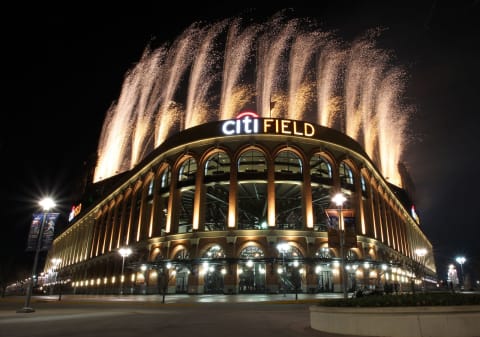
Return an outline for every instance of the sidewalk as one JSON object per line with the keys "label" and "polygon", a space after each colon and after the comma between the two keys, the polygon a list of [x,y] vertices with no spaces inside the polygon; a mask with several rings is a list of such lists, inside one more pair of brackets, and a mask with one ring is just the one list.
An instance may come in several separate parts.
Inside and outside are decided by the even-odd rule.
{"label": "sidewalk", "polygon": [[[342,294],[333,293],[311,294],[306,294],[302,293],[297,295],[297,300],[295,294],[286,293],[288,294],[235,294],[231,295],[215,294],[201,294],[197,295],[179,294],[165,294],[165,303],[231,303],[274,302],[281,302],[293,304],[296,303],[314,303],[322,299],[335,298],[341,298]],[[135,302],[140,303],[151,302],[162,302],[163,295],[158,294],[146,295],[130,295],[126,294],[122,295],[94,295],[96,294],[81,295],[61,294],[61,301],[80,301],[121,302]],[[60,296],[56,295],[50,295],[32,296],[32,301],[58,301]],[[11,301],[19,301],[26,298],[23,296],[9,296],[0,299],[0,303],[2,300]]]}
{"label": "sidewalk", "polygon": [[0,298],[0,336],[17,337],[93,336],[114,337],[147,335],[153,331],[162,331],[162,337],[194,335],[198,337],[214,336],[245,337],[246,335],[268,337],[288,336],[303,337],[357,337],[344,335],[333,335],[314,330],[310,326],[309,306],[324,298],[342,297],[342,294],[298,294],[298,300],[295,300],[295,294],[257,295],[166,295],[164,305],[160,295],[63,295],[60,302],[57,295],[51,296],[32,296],[31,305],[36,311],[32,313],[15,313],[24,306],[25,297],[20,296]]}

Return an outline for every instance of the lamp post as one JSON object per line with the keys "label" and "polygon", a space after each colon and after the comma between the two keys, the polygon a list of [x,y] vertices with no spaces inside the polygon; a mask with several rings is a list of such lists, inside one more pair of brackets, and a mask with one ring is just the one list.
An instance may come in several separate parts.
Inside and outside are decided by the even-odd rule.
{"label": "lamp post", "polygon": [[119,253],[122,257],[122,264],[120,286],[120,295],[123,295],[124,277],[124,270],[125,260],[130,254],[131,256],[132,250],[129,248],[120,248],[119,251]]}
{"label": "lamp post", "polygon": [[50,198],[43,198],[39,203],[42,208],[44,212],[42,221],[39,229],[39,233],[37,239],[34,260],[31,279],[28,285],[27,290],[26,298],[24,307],[17,311],[17,313],[28,313],[36,311],[30,305],[31,298],[33,287],[36,277],[36,272],[38,261],[39,254],[41,247],[42,240],[44,228],[48,214],[48,211],[54,207],[55,207],[55,202]]}
{"label": "lamp post", "polygon": [[162,304],[166,303],[165,302],[165,298],[167,291],[168,293],[168,288],[170,281],[170,277],[175,277],[176,273],[176,272],[175,268],[170,275],[170,269],[174,268],[175,267],[169,262],[168,262],[164,264],[163,269],[163,278],[162,283],[163,281],[162,288]]}
{"label": "lamp post", "polygon": [[303,273],[303,272],[299,270],[299,263],[296,259],[293,263],[293,271],[292,275],[293,283],[295,290],[295,300],[298,300],[298,291],[301,287],[301,273]]}
{"label": "lamp post", "polygon": [[457,272],[454,265],[452,264],[450,264],[448,268],[447,278],[449,290],[454,293],[455,285],[456,284],[458,279],[457,276]]}
{"label": "lamp post", "polygon": [[348,299],[347,286],[347,278],[345,266],[345,256],[344,249],[345,231],[343,217],[343,203],[347,200],[345,196],[341,193],[337,193],[331,200],[337,205],[335,206],[339,207],[338,212],[339,230],[338,228],[339,234],[340,247],[341,263],[341,273],[342,287],[344,299]]}
{"label": "lamp post", "polygon": [[283,270],[282,274],[284,274],[283,277],[283,294],[285,298],[286,296],[286,282],[285,278],[287,273],[286,274],[285,256],[286,252],[290,249],[290,245],[287,243],[280,243],[277,245],[277,249],[282,253],[282,264]]}
{"label": "lamp post", "polygon": [[460,288],[461,290],[464,286],[465,278],[464,276],[463,265],[466,261],[466,258],[462,256],[460,256],[456,258],[456,261],[459,265],[460,263],[461,271],[461,277]]}
{"label": "lamp post", "polygon": [[427,250],[424,248],[419,248],[415,250],[415,254],[420,258],[421,267],[422,289],[424,292],[425,290],[425,257],[427,253]]}

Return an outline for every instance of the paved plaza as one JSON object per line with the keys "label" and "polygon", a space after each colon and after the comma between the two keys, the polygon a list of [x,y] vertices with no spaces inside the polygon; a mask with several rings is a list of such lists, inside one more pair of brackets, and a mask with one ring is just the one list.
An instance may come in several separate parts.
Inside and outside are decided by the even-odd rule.
{"label": "paved plaza", "polygon": [[308,307],[321,298],[330,297],[339,297],[339,294],[319,295],[299,294],[297,301],[294,294],[279,295],[167,295],[163,304],[161,295],[88,296],[84,295],[63,295],[59,302],[58,296],[33,296],[30,305],[36,311],[31,313],[17,313],[24,305],[24,297],[8,297],[0,299],[0,337],[9,337],[100,336],[104,337],[143,336],[184,336],[207,337],[218,336],[239,337],[268,336],[283,337],[291,336],[300,337],[328,337],[332,336],[310,328],[309,313]]}

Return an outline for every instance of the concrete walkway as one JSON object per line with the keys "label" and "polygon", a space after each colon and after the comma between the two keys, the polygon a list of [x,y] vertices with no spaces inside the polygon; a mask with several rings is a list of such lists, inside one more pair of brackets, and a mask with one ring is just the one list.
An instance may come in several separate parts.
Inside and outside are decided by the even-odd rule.
{"label": "concrete walkway", "polygon": [[352,337],[350,336],[326,334],[310,328],[309,306],[314,304],[321,298],[342,296],[338,294],[299,294],[297,301],[294,294],[280,295],[167,295],[163,304],[161,295],[121,295],[106,296],[84,295],[62,295],[62,299],[58,302],[58,296],[32,296],[31,305],[36,311],[32,313],[16,313],[24,304],[25,297],[7,297],[0,300],[0,337],[51,337],[100,336],[104,337],[169,336],[180,337],[184,336],[207,337],[221,336],[238,337],[252,337],[256,336],[269,337]]}

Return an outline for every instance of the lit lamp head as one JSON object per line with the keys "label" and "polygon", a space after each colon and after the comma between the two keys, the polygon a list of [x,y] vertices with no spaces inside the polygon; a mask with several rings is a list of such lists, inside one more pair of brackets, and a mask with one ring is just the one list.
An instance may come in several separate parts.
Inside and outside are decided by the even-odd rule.
{"label": "lit lamp head", "polygon": [[56,205],[52,198],[48,197],[43,199],[39,202],[39,203],[42,208],[44,211],[48,211],[56,206]]}
{"label": "lit lamp head", "polygon": [[280,252],[284,253],[286,252],[290,249],[290,245],[287,243],[279,243],[278,245],[277,243],[277,248]]}
{"label": "lit lamp head", "polygon": [[466,258],[462,256],[456,258],[456,262],[461,265],[462,265],[466,262]]}
{"label": "lit lamp head", "polygon": [[123,257],[128,257],[132,252],[131,248],[120,248],[119,250],[119,254]]}
{"label": "lit lamp head", "polygon": [[342,193],[337,193],[332,199],[333,202],[339,207],[343,207],[343,205],[347,199],[346,198]]}

